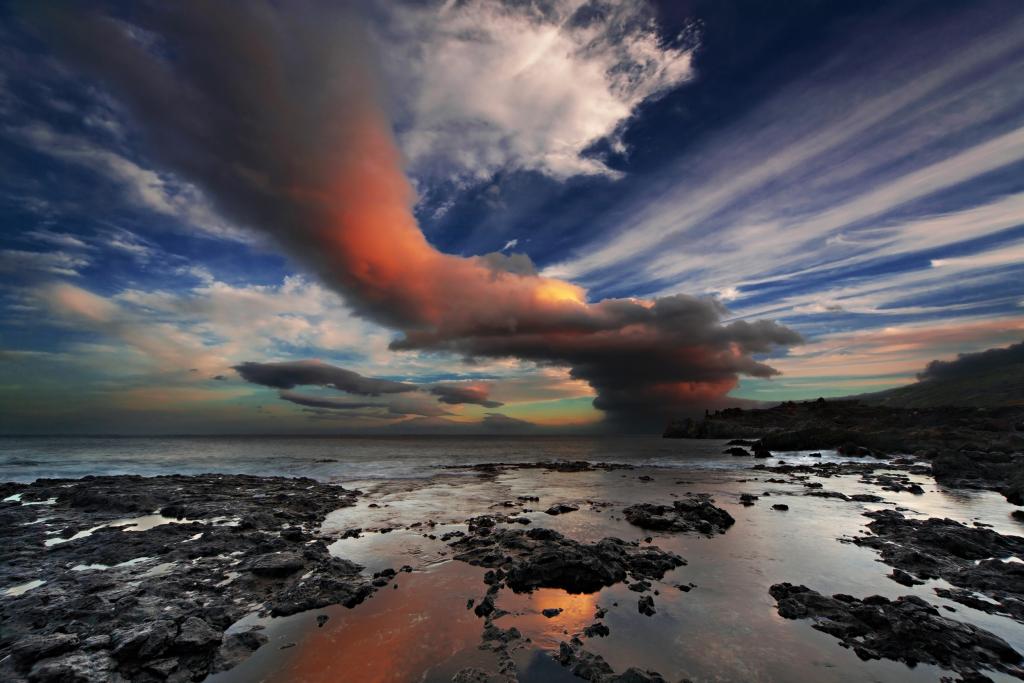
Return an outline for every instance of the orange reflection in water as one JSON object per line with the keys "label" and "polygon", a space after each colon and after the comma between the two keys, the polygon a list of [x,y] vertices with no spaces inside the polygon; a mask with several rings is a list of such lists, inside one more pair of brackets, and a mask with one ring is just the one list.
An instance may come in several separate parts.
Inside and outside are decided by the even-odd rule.
{"label": "orange reflection in water", "polygon": [[467,597],[482,595],[485,587],[480,578],[480,571],[459,563],[451,563],[443,571],[397,575],[400,589],[382,588],[368,601],[338,618],[333,618],[320,629],[313,629],[305,635],[289,659],[280,666],[269,680],[283,683],[357,681],[361,683],[404,683],[421,679],[424,673],[460,651],[478,646],[481,634],[481,621],[466,606]]}
{"label": "orange reflection in water", "polygon": [[[545,588],[536,590],[531,594],[515,595],[504,590],[497,602],[498,607],[513,613],[496,622],[503,628],[514,626],[542,648],[557,648],[558,644],[595,621],[595,613],[598,603],[599,593],[587,594],[570,594],[560,589]],[[563,611],[553,618],[543,617],[542,610],[560,607]]]}

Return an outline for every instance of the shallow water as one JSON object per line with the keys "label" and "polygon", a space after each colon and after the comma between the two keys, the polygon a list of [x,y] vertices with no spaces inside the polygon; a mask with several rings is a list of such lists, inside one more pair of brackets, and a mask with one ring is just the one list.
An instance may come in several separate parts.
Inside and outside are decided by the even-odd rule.
{"label": "shallow water", "polygon": [[[1024,525],[1009,517],[1013,508],[997,493],[943,490],[928,477],[912,477],[925,488],[925,495],[882,491],[853,477],[813,478],[829,490],[883,495],[886,503],[868,504],[806,496],[803,485],[764,482],[779,475],[751,470],[753,460],[721,455],[722,442],[651,439],[200,439],[76,441],[49,453],[44,439],[4,440],[0,474],[3,479],[121,472],[152,473],[215,471],[314,476],[364,490],[356,506],[335,511],[324,521],[325,534],[358,527],[366,533],[331,544],[332,553],[363,564],[368,572],[408,565],[414,567],[355,609],[333,607],[278,619],[246,618],[237,630],[261,622],[272,640],[239,667],[208,679],[212,683],[354,681],[377,683],[446,682],[462,667],[496,668],[496,654],[479,649],[482,623],[465,604],[484,597],[483,570],[451,559],[450,549],[419,526],[433,520],[432,534],[462,528],[467,517],[495,511],[511,513],[523,509],[495,506],[522,495],[539,496],[525,515],[537,526],[552,527],[582,542],[610,536],[636,541],[651,535],[653,544],[680,554],[688,562],[656,583],[655,616],[639,614],[636,594],[620,584],[589,595],[572,595],[551,588],[520,596],[502,589],[496,604],[510,613],[494,621],[500,628],[518,627],[530,641],[512,653],[522,682],[574,680],[549,655],[593,621],[597,606],[607,609],[608,638],[584,638],[586,648],[603,656],[617,672],[632,666],[659,671],[668,681],[935,681],[945,674],[936,668],[883,661],[864,662],[807,622],[780,618],[767,588],[778,582],[802,583],[823,593],[896,596],[916,594],[936,605],[954,608],[945,615],[986,627],[1024,652],[1024,631],[1018,623],[939,599],[932,590],[945,584],[936,580],[910,589],[892,581],[872,550],[839,541],[865,532],[863,511],[903,505],[909,515],[949,517],[967,524],[983,521],[1002,533],[1024,535]],[[725,534],[711,538],[677,534],[648,534],[621,519],[621,507],[638,502],[668,502],[689,492],[710,493],[737,521]],[[555,459],[633,463],[638,469],[562,473],[536,469],[508,470],[494,477],[446,466],[483,462],[529,462]],[[842,459],[827,451],[821,459],[802,452],[782,454],[786,463],[810,463]],[[554,517],[540,512],[558,501],[577,504],[581,510]],[[753,507],[742,507],[737,500],[742,492],[762,496]],[[564,609],[552,620],[540,615],[549,606]],[[770,509],[778,501],[790,505],[787,513]],[[115,451],[105,454],[103,443],[115,443]],[[318,628],[318,614],[331,618]],[[674,586],[693,583],[688,593]]]}
{"label": "shallow water", "polygon": [[733,467],[739,464],[720,457],[720,442],[668,440],[650,436],[602,437],[574,436],[522,437],[514,436],[412,437],[0,437],[0,481],[32,481],[38,478],[79,477],[92,474],[130,474],[153,475],[173,473],[192,474],[210,472],[263,475],[307,476],[326,481],[346,481],[356,479],[416,479],[436,475],[439,467],[488,462],[533,462],[539,460],[577,460],[707,468]]}

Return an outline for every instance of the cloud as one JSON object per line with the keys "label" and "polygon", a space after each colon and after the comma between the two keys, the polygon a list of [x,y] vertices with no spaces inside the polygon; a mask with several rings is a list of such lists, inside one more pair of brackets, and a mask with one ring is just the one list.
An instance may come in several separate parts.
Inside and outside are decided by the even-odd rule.
{"label": "cloud", "polygon": [[1024,341],[1002,348],[996,348],[974,353],[959,354],[956,359],[951,361],[933,360],[926,367],[917,377],[921,381],[936,380],[947,380],[972,377],[984,373],[1008,368],[1015,365],[1024,365]]}
{"label": "cloud", "polygon": [[236,227],[226,224],[212,209],[200,191],[193,185],[181,182],[171,174],[162,174],[144,167],[116,151],[104,147],[85,138],[58,132],[41,121],[6,130],[9,137],[37,151],[68,163],[84,167],[105,177],[120,187],[128,201],[137,206],[157,213],[176,217],[212,236],[245,242],[251,239]]}
{"label": "cloud", "polygon": [[252,383],[279,389],[292,389],[297,386],[317,386],[328,387],[348,393],[365,396],[374,396],[415,391],[420,387],[411,384],[365,377],[355,372],[315,360],[264,363],[246,362],[232,367],[243,379]]}
{"label": "cloud", "polygon": [[438,384],[431,387],[429,392],[437,396],[440,402],[454,405],[461,404],[474,404],[489,408],[494,408],[502,406],[502,402],[488,399],[490,389],[488,385],[477,383],[459,383],[457,384]]}
{"label": "cloud", "polygon": [[593,143],[609,137],[613,146],[621,148],[620,128],[640,103],[692,78],[692,43],[680,47],[665,45],[648,3],[619,0],[596,2],[564,0],[542,3],[510,3],[493,0],[474,0],[463,3],[392,4],[375,27],[387,77],[402,94],[399,142],[415,176],[461,176],[471,181],[485,179],[501,169],[537,171],[560,179],[575,175],[614,174],[601,160],[585,153]]}
{"label": "cloud", "polygon": [[[468,358],[513,358],[570,367],[571,377],[588,382],[598,393],[593,405],[622,417],[656,421],[679,410],[720,402],[742,373],[765,378],[777,372],[753,357],[802,341],[798,334],[772,321],[722,323],[725,310],[714,300],[679,295],[652,300],[610,299],[590,304],[585,289],[566,281],[538,275],[525,255],[464,257],[441,253],[428,242],[413,216],[414,192],[406,177],[356,21],[344,12],[323,9],[285,12],[266,2],[193,10],[176,6],[155,6],[134,16],[141,23],[135,30],[101,15],[66,8],[49,14],[48,30],[79,65],[99,77],[118,95],[160,161],[196,185],[233,221],[263,231],[345,298],[356,314],[400,332],[391,349],[453,352]],[[309,384],[364,387],[368,393],[405,385],[334,373],[321,364],[246,364],[237,368],[247,379],[278,388]],[[621,84],[626,97],[639,97],[645,90],[646,70],[639,70],[637,84]],[[173,59],[152,44],[174,45]],[[600,28],[576,17],[584,32]],[[604,39],[597,35],[595,49],[601,52]],[[144,44],[137,39],[140,31],[151,38]]]}
{"label": "cloud", "polygon": [[22,275],[36,273],[74,277],[79,276],[81,270],[89,266],[92,262],[87,258],[79,254],[72,254],[62,251],[54,251],[44,252],[10,249],[0,250],[0,273],[11,275]]}
{"label": "cloud", "polygon": [[[742,298],[758,291],[757,284],[776,282],[819,284],[810,276],[828,274],[830,283],[869,272],[872,264],[891,264],[894,256],[921,253],[926,264],[929,250],[963,244],[1019,226],[1023,202],[1019,185],[997,179],[1024,161],[1024,89],[1021,85],[1020,39],[1024,18],[1018,8],[985,3],[917,22],[890,22],[881,41],[875,25],[860,26],[830,46],[835,57],[771,89],[771,95],[696,141],[684,155],[625,196],[620,210],[588,227],[593,238],[568,257],[544,269],[543,275],[577,279],[591,286],[616,291],[657,286],[661,292],[739,290]],[[899,270],[872,273],[878,280]],[[847,107],[831,106],[840,101],[852,103]]]}
{"label": "cloud", "polygon": [[90,245],[83,241],[77,236],[66,233],[58,232],[43,228],[39,228],[22,233],[23,237],[53,245],[59,247],[73,249],[91,249]]}
{"label": "cloud", "polygon": [[510,417],[500,413],[489,413],[481,421],[481,426],[489,430],[498,431],[519,431],[531,429],[536,427],[536,425],[528,421],[516,418]]}

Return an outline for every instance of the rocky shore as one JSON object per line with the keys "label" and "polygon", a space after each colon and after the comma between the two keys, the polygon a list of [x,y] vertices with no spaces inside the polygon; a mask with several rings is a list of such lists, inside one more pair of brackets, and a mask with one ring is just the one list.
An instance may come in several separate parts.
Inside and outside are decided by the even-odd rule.
{"label": "rocky shore", "polygon": [[337,603],[353,607],[376,590],[357,564],[331,556],[317,530],[329,511],[354,504],[359,493],[308,479],[209,475],[153,477],[88,477],[78,480],[39,480],[30,485],[4,484],[0,489],[0,535],[0,584],[11,587],[0,601],[0,678],[9,681],[191,681],[231,667],[267,640],[258,630],[224,634],[227,628],[251,611],[281,616]]}
{"label": "rocky shore", "polygon": [[777,451],[835,449],[849,457],[886,457],[891,454],[911,454],[931,462],[936,480],[954,487],[998,490],[1014,505],[1024,505],[1024,406],[982,408],[964,407],[900,408],[869,404],[854,400],[818,400],[798,403],[787,402],[771,408],[754,410],[735,408],[715,411],[698,420],[690,418],[671,421],[664,431],[664,438],[725,439],[741,440],[729,450],[732,455],[743,455],[743,446],[750,448],[755,456],[766,457]]}
{"label": "rocky shore", "polygon": [[[265,629],[248,616],[281,617],[311,612],[322,627],[334,606],[355,607],[384,587],[398,589],[400,569],[369,570],[345,558],[348,539],[422,538],[441,558],[483,569],[481,586],[466,603],[467,615],[479,625],[479,649],[495,659],[493,667],[467,666],[448,676],[454,681],[512,683],[524,672],[522,654],[536,647],[511,606],[518,597],[553,590],[568,596],[617,591],[615,602],[595,603],[548,648],[550,659],[576,678],[601,683],[658,683],[666,680],[644,657],[614,666],[602,654],[601,641],[625,634],[614,625],[623,610],[648,624],[663,618],[667,597],[695,589],[686,556],[696,547],[733,537],[751,518],[793,520],[811,503],[847,509],[862,533],[834,538],[845,547],[862,547],[888,566],[894,587],[920,588],[936,598],[1024,625],[1024,538],[956,520],[915,515],[891,499],[912,500],[924,494],[938,461],[927,454],[885,453],[859,444],[842,460],[811,453],[795,464],[774,458],[754,458],[772,442],[760,437],[723,445],[723,458],[751,457],[736,494],[691,492],[676,471],[617,463],[564,462],[490,463],[464,467],[470,481],[495,495],[474,498],[474,516],[370,523],[366,530],[324,524],[330,514],[355,506],[387,520],[389,504],[383,499],[313,479],[227,475],[139,477],[114,476],[0,485],[0,585],[8,587],[0,600],[0,679],[14,681],[196,681],[233,668],[269,643]],[[769,589],[781,617],[809,622],[863,659],[932,664],[969,681],[981,681],[992,671],[1024,679],[1021,656],[1013,644],[917,595],[855,597],[839,593],[829,597],[808,587],[817,577],[790,575]],[[605,482],[631,494],[615,503],[570,492],[581,480]],[[574,537],[575,520],[587,515],[595,523],[617,525],[615,535]],[[563,606],[545,606],[541,621],[556,623],[563,617]],[[507,477],[519,477],[543,487],[509,490]],[[1016,465],[1015,452],[999,460],[985,449],[955,453],[985,453],[1000,465]],[[972,485],[964,476],[944,481],[944,486]]]}

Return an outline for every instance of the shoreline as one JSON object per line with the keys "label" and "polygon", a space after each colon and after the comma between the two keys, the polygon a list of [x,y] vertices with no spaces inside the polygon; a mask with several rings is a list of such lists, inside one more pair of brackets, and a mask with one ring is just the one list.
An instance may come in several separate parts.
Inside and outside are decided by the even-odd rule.
{"label": "shoreline", "polygon": [[[933,496],[929,462],[912,458],[824,458],[782,453],[740,469],[699,470],[618,463],[485,463],[466,467],[460,477],[381,481],[366,493],[309,479],[231,475],[119,476],[0,485],[0,513],[8,530],[4,589],[43,579],[46,583],[0,599],[3,632],[0,669],[10,680],[148,680],[246,681],[248,662],[284,672],[310,653],[316,639],[341,630],[341,642],[358,642],[361,632],[403,605],[389,600],[428,600],[424,612],[458,625],[458,643],[434,642],[437,652],[458,645],[459,654],[439,667],[430,657],[419,660],[434,680],[492,681],[540,680],[643,681],[673,680],[662,655],[632,641],[621,624],[642,629],[688,607],[715,577],[700,564],[729,568],[716,549],[739,539],[772,547],[774,537],[802,523],[863,555],[868,563],[884,562],[895,593],[929,582],[930,600],[944,610],[927,623],[955,660],[933,659],[932,666],[967,677],[979,672],[1024,676],[1007,653],[1021,650],[983,627],[1022,622],[1016,606],[1024,597],[1014,581],[1024,545],[1007,533],[1024,527],[1008,516],[1013,506],[985,497],[986,520],[975,525],[953,521],[940,535],[956,542],[947,547],[930,543],[929,514],[915,514],[910,507]],[[859,656],[892,658],[893,652],[868,648],[850,613],[806,611],[807,622],[791,621],[793,592],[779,592],[780,633],[787,638],[816,629],[822,622],[847,624],[816,646],[843,652],[834,638],[860,648]],[[743,607],[753,621],[769,618],[777,609],[766,588],[757,602]],[[788,571],[777,578],[811,591],[827,589],[816,576]],[[905,627],[907,603],[893,602],[891,617],[872,632]],[[907,549],[904,555],[877,556],[873,538]],[[903,648],[915,662],[929,663],[922,641]],[[939,570],[904,560],[924,554],[937,559]],[[972,633],[971,656],[949,644],[963,641],[965,629]],[[557,557],[567,568],[552,576],[543,557]],[[578,583],[596,567],[609,572],[598,582]],[[718,511],[735,519],[733,524],[707,527]],[[560,605],[552,618],[539,614],[538,601]],[[867,610],[890,610],[861,590]],[[878,669],[887,681],[904,668]],[[980,548],[969,559],[960,556],[964,545]],[[998,503],[1006,513],[1001,522],[990,515]],[[839,528],[856,529],[868,530],[845,538]],[[832,515],[829,527],[813,517]],[[951,606],[971,619],[959,622]]]}

